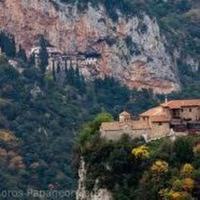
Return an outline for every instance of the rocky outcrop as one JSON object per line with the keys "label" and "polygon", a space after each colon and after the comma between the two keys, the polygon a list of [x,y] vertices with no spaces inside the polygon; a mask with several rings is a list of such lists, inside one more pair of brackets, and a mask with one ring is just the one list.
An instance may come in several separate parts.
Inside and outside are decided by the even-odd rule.
{"label": "rocky outcrop", "polygon": [[80,162],[79,173],[78,171],[79,177],[78,188],[76,194],[76,200],[113,200],[112,194],[106,189],[100,188],[99,189],[96,185],[92,192],[88,192],[85,187],[85,181],[87,177],[87,172],[83,158],[82,158]]}
{"label": "rocky outcrop", "polygon": [[87,10],[81,12],[77,10],[77,7],[61,3],[57,0],[0,0],[0,27],[15,35],[17,44],[21,44],[29,53],[33,45],[35,40],[39,34],[43,34],[52,44],[64,52],[86,52],[92,49],[101,54],[101,58],[95,66],[81,69],[87,77],[92,77],[96,76],[103,77],[107,75],[113,76],[131,88],[152,88],[155,92],[162,93],[168,93],[179,89],[179,82],[176,73],[176,65],[172,58],[167,52],[164,43],[165,39],[161,37],[157,22],[144,13],[139,17],[126,18],[119,13],[119,20],[115,23],[107,15],[105,9],[101,6],[95,8],[89,5]]}

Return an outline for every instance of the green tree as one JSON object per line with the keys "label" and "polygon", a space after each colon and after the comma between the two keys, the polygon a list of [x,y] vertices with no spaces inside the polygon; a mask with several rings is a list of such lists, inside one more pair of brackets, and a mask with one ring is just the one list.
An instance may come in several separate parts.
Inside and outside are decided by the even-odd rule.
{"label": "green tree", "polygon": [[48,65],[48,55],[47,46],[46,42],[47,43],[43,36],[42,35],[39,39],[39,44],[40,48],[39,55],[40,62],[39,66],[41,70],[42,74],[45,74],[46,70],[46,68]]}
{"label": "green tree", "polygon": [[78,136],[77,141],[83,151],[84,147],[96,133],[98,133],[100,126],[102,123],[103,122],[108,122],[113,121],[113,118],[111,114],[104,112],[103,112],[99,114],[94,118],[94,120],[89,122],[85,124],[84,125],[81,130],[79,135]]}
{"label": "green tree", "polygon": [[15,57],[16,53],[15,39],[13,35],[6,33],[2,31],[0,31],[0,46],[3,52],[9,57]]}
{"label": "green tree", "polygon": [[21,45],[19,45],[19,49],[16,56],[18,56],[16,57],[22,60],[22,61],[27,62],[27,58],[25,50],[23,49]]}
{"label": "green tree", "polygon": [[192,159],[193,155],[193,148],[192,143],[189,138],[180,137],[182,138],[178,138],[175,142],[174,146],[174,150],[176,158],[177,161],[182,163],[186,163],[186,162],[190,163]]}

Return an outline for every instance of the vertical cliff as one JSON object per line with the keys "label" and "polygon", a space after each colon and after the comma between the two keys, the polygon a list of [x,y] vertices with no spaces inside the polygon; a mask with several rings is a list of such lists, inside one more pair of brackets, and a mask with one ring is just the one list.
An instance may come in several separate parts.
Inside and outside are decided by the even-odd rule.
{"label": "vertical cliff", "polygon": [[87,178],[87,173],[86,164],[84,160],[83,161],[83,157],[80,162],[80,165],[78,173],[79,176],[78,187],[76,195],[76,200],[103,200],[113,200],[112,194],[106,189],[100,188],[99,189],[97,185],[94,187],[92,192],[89,192],[86,190],[85,181]]}
{"label": "vertical cliff", "polygon": [[4,0],[0,2],[0,27],[5,30],[15,35],[17,44],[21,44],[29,53],[33,45],[35,40],[39,34],[43,34],[52,44],[64,52],[70,53],[77,52],[86,52],[92,49],[101,54],[101,58],[96,66],[91,68],[81,69],[87,77],[92,77],[110,75],[120,80],[131,88],[151,88],[156,92],[168,93],[179,89],[179,78],[176,72],[176,63],[168,52],[165,46],[166,39],[161,35],[158,24],[155,18],[152,18],[143,12],[139,16],[127,17],[118,12],[119,17],[117,21],[113,21],[107,14],[106,9],[102,6],[94,7],[89,4],[88,8],[82,11],[78,10],[76,5],[72,5],[64,4],[59,1],[47,0]]}

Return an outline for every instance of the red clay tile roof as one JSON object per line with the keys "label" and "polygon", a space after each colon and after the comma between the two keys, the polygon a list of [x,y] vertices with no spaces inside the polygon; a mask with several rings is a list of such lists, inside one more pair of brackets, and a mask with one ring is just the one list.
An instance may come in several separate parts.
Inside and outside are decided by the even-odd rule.
{"label": "red clay tile roof", "polygon": [[158,106],[159,107],[152,108],[141,114],[140,115],[140,116],[145,117],[147,117],[157,115],[162,113],[163,112],[162,107]]}
{"label": "red clay tile roof", "polygon": [[152,116],[151,119],[152,122],[169,122],[170,120],[170,118],[166,115],[155,115],[157,116]]}
{"label": "red clay tile roof", "polygon": [[[162,105],[148,110],[140,115],[142,117],[151,117],[151,121],[154,122],[169,122],[170,120],[169,116],[167,116],[163,110],[163,107],[168,107],[171,109],[176,108],[180,108],[186,106],[200,106],[200,99],[195,99],[191,100],[176,100],[170,101],[166,103],[160,104]],[[106,131],[113,130],[113,131],[118,130],[122,130],[127,127],[133,130],[149,129],[150,128],[147,122],[145,121],[140,120],[136,121],[133,120],[126,122],[117,122],[119,121],[113,122],[106,122],[102,123],[101,128],[102,129]],[[125,111],[120,114],[121,115],[129,116],[131,115],[127,112]]]}
{"label": "red clay tile roof", "polygon": [[167,116],[165,112],[164,112],[162,107],[160,106],[153,108],[148,110],[140,115],[142,117],[150,117],[151,121],[154,122],[169,122],[170,120],[169,116]]}
{"label": "red clay tile roof", "polygon": [[161,106],[165,107],[169,107],[171,109],[177,109],[183,107],[199,106],[200,106],[200,99],[192,99],[190,100],[173,100],[166,103],[161,104]]}

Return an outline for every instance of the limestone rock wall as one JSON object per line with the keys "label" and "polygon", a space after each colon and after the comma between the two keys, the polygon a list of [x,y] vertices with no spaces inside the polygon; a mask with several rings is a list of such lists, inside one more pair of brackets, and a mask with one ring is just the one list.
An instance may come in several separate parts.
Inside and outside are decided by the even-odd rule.
{"label": "limestone rock wall", "polygon": [[87,178],[86,173],[87,173],[84,160],[81,157],[79,172],[78,171],[79,176],[78,187],[76,194],[76,200],[113,200],[112,194],[106,189],[94,187],[93,192],[89,193],[86,190],[84,183],[86,178]]}
{"label": "limestone rock wall", "polygon": [[33,45],[35,40],[39,34],[43,34],[50,42],[63,52],[85,52],[92,48],[101,54],[101,58],[95,66],[91,67],[84,67],[80,70],[88,77],[103,77],[107,75],[113,76],[131,88],[152,88],[155,92],[162,93],[167,93],[179,89],[179,83],[176,71],[176,64],[165,48],[165,39],[161,37],[159,27],[156,20],[151,18],[144,13],[143,16],[138,17],[136,16],[128,19],[119,13],[119,18],[118,22],[113,22],[106,13],[105,9],[101,6],[95,8],[89,5],[88,9],[82,12],[78,11],[76,6],[72,6],[61,3],[57,0],[0,0],[0,27],[15,35],[17,44],[21,44],[29,53]]}

